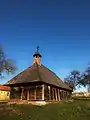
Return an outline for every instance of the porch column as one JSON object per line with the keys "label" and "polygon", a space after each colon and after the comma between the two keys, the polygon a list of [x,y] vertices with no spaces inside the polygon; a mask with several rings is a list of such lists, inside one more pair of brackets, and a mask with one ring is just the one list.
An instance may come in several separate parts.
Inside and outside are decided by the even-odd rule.
{"label": "porch column", "polygon": [[63,98],[65,101],[65,91],[63,91]]}
{"label": "porch column", "polygon": [[34,97],[36,101],[36,91],[37,87],[36,86],[34,92],[35,97]]}
{"label": "porch column", "polygon": [[44,85],[42,85],[42,100],[44,100]]}
{"label": "porch column", "polygon": [[57,100],[57,88],[55,88],[55,92],[56,102]]}
{"label": "porch column", "polygon": [[49,100],[51,100],[51,97],[50,86],[48,86],[49,94]]}
{"label": "porch column", "polygon": [[67,100],[67,94],[65,90],[65,100]]}
{"label": "porch column", "polygon": [[67,90],[66,93],[66,101],[68,99],[67,94]]}
{"label": "porch column", "polygon": [[62,101],[62,90],[60,90],[60,98]]}
{"label": "porch column", "polygon": [[58,88],[58,99],[60,102],[60,90]]}
{"label": "porch column", "polygon": [[53,98],[53,102],[55,99],[54,94],[55,90],[54,86],[52,89]]}
{"label": "porch column", "polygon": [[24,88],[22,86],[21,91],[21,100],[23,100],[23,96]]}
{"label": "porch column", "polygon": [[62,89],[62,100],[64,100],[64,91]]}
{"label": "porch column", "polygon": [[27,91],[27,100],[29,100],[29,88]]}

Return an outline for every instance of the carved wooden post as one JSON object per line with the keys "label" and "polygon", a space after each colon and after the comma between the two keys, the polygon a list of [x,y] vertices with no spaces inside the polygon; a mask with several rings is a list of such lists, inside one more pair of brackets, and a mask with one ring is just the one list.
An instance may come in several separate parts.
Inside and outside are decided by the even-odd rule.
{"label": "carved wooden post", "polygon": [[53,100],[55,100],[54,95],[55,88],[53,86],[52,90]]}
{"label": "carved wooden post", "polygon": [[58,88],[58,99],[60,102],[60,90]]}
{"label": "carved wooden post", "polygon": [[55,92],[56,102],[57,100],[57,88],[55,88]]}
{"label": "carved wooden post", "polygon": [[67,101],[67,92],[65,90],[65,98]]}
{"label": "carved wooden post", "polygon": [[64,101],[65,99],[65,91],[63,91]]}
{"label": "carved wooden post", "polygon": [[62,89],[62,100],[64,100],[64,91]]}
{"label": "carved wooden post", "polygon": [[36,86],[34,91],[35,99],[36,101],[36,94],[37,86]]}
{"label": "carved wooden post", "polygon": [[60,98],[62,101],[62,90],[60,90]]}
{"label": "carved wooden post", "polygon": [[29,100],[29,88],[27,91],[27,100]]}
{"label": "carved wooden post", "polygon": [[50,89],[51,99],[52,101],[52,86],[50,86]]}
{"label": "carved wooden post", "polygon": [[65,90],[65,100],[67,100],[67,94]]}
{"label": "carved wooden post", "polygon": [[23,100],[23,96],[24,88],[22,86],[21,91],[21,100]]}
{"label": "carved wooden post", "polygon": [[49,94],[49,100],[51,100],[51,95],[50,90],[50,86],[48,86]]}
{"label": "carved wooden post", "polygon": [[44,100],[44,85],[42,85],[42,100]]}
{"label": "carved wooden post", "polygon": [[65,98],[64,93],[64,89],[62,92],[63,96],[63,101]]}

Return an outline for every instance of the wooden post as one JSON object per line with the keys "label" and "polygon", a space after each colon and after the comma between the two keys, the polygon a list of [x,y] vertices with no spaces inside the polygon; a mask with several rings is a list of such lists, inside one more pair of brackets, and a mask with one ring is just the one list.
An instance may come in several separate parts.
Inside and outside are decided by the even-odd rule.
{"label": "wooden post", "polygon": [[55,92],[56,102],[57,100],[57,88],[55,88]]}
{"label": "wooden post", "polygon": [[51,100],[51,97],[50,86],[48,86],[49,94],[49,100]]}
{"label": "wooden post", "polygon": [[66,91],[64,91],[65,101],[66,99]]}
{"label": "wooden post", "polygon": [[65,100],[65,91],[63,89],[63,100]]}
{"label": "wooden post", "polygon": [[54,98],[54,94],[55,88],[53,87],[52,89],[53,101],[56,100]]}
{"label": "wooden post", "polygon": [[53,100],[52,93],[52,85],[50,88],[51,98],[51,100]]}
{"label": "wooden post", "polygon": [[64,101],[64,92],[62,89],[62,95],[63,97],[62,97]]}
{"label": "wooden post", "polygon": [[24,88],[22,86],[21,93],[21,100],[23,100],[23,96]]}
{"label": "wooden post", "polygon": [[27,91],[27,100],[29,100],[29,88]]}
{"label": "wooden post", "polygon": [[64,91],[62,89],[62,100],[64,100]]}
{"label": "wooden post", "polygon": [[35,96],[35,101],[36,99],[36,91],[37,87],[36,85],[34,92]]}
{"label": "wooden post", "polygon": [[42,85],[42,100],[44,100],[44,85]]}
{"label": "wooden post", "polygon": [[60,98],[62,101],[62,90],[60,90]]}
{"label": "wooden post", "polygon": [[67,101],[67,91],[65,91],[66,99]]}
{"label": "wooden post", "polygon": [[60,102],[60,90],[58,88],[58,99]]}

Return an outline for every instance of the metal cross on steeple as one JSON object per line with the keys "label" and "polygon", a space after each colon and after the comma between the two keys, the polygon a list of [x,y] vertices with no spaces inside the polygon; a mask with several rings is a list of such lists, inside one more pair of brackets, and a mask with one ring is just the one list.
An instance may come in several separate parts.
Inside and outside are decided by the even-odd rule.
{"label": "metal cross on steeple", "polygon": [[39,46],[37,46],[37,53],[39,50]]}

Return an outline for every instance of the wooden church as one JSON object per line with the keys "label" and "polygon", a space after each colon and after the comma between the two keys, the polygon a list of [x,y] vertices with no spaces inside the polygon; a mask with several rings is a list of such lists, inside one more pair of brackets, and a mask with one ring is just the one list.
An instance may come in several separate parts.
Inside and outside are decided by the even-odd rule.
{"label": "wooden church", "polygon": [[6,85],[11,87],[11,99],[20,100],[37,101],[57,101],[70,99],[71,93],[72,93],[72,89],[67,86],[55,73],[48,68],[42,64],[41,65],[41,60],[42,56],[39,52],[38,47],[37,50],[33,56],[34,60],[33,59],[33,64],[29,67],[17,75],[5,84]]}

